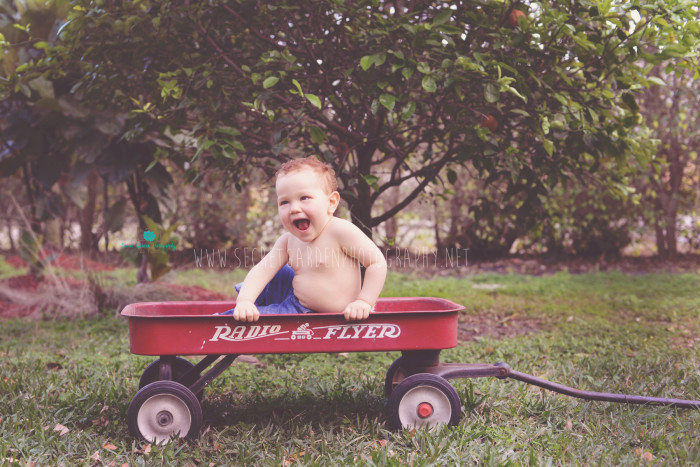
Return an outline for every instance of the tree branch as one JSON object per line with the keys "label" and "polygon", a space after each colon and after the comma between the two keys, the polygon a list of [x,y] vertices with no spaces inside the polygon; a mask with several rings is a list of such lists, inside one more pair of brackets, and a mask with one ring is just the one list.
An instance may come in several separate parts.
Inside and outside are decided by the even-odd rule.
{"label": "tree branch", "polygon": [[270,37],[266,36],[253,27],[251,23],[226,4],[220,6],[223,8],[246,26],[255,37],[281,50],[287,49],[298,55],[309,57],[302,49],[290,46],[285,40],[285,45],[282,45]]}
{"label": "tree branch", "polygon": [[245,74],[238,64],[233,61],[219,46],[214,39],[210,37],[199,22],[195,26],[198,32],[204,36],[207,41],[220,55],[223,60],[237,71],[240,76],[245,76]]}

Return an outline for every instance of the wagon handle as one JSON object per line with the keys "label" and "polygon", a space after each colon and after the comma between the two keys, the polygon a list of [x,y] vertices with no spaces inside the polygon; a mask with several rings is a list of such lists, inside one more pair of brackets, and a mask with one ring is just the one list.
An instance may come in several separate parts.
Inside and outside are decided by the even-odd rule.
{"label": "wagon handle", "polygon": [[660,405],[681,408],[700,409],[700,401],[694,400],[673,399],[632,395],[586,391],[573,388],[560,384],[552,382],[524,373],[519,372],[512,370],[508,367],[507,377],[565,395],[585,400],[637,404]]}

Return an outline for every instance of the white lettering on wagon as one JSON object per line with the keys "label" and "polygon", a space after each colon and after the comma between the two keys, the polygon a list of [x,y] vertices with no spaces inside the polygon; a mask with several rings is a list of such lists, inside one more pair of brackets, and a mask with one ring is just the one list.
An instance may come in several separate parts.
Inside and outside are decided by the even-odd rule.
{"label": "white lettering on wagon", "polygon": [[262,326],[258,325],[244,326],[243,325],[232,328],[227,325],[222,326],[215,326],[216,330],[214,335],[209,341],[217,341],[222,340],[234,342],[244,341],[269,337],[287,333],[288,331],[281,331],[281,325],[266,325]]}
{"label": "white lettering on wagon", "polygon": [[345,325],[329,326],[314,328],[314,330],[326,329],[326,332],[321,339],[371,339],[394,338],[398,337],[401,333],[400,326],[393,324],[355,324],[351,325]]}

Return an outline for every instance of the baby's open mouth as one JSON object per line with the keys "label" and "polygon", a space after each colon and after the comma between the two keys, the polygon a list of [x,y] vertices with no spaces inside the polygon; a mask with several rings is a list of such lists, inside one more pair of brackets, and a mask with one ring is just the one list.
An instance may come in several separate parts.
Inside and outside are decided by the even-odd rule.
{"label": "baby's open mouth", "polygon": [[311,222],[307,219],[300,219],[293,221],[293,222],[296,228],[301,231],[306,231],[309,227]]}

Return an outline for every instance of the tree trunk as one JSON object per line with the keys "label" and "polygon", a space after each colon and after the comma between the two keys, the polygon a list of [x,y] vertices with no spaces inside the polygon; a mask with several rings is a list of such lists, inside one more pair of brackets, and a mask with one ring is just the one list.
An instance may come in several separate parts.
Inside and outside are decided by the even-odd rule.
{"label": "tree trunk", "polygon": [[144,283],[149,282],[148,269],[147,257],[145,252],[142,253],[140,264],[137,273],[137,283]]}
{"label": "tree trunk", "polygon": [[362,232],[370,238],[372,238],[371,191],[371,188],[363,177],[371,174],[371,162],[376,146],[369,144],[364,144],[358,148],[357,152],[358,164],[357,197],[357,202],[350,207],[352,222],[359,227]]}
{"label": "tree trunk", "polygon": [[458,247],[458,237],[464,234],[464,229],[460,228],[462,222],[466,223],[466,219],[463,218],[461,206],[467,202],[465,193],[461,184],[458,183],[454,185],[454,193],[449,202],[450,224],[447,237],[442,240],[442,245],[438,245],[440,250],[449,249],[453,249]]}
{"label": "tree trunk", "polygon": [[25,186],[30,207],[30,214],[29,221],[31,230],[36,234],[41,234],[41,224],[37,217],[36,198],[38,191],[34,182],[32,172],[33,172],[31,163],[26,163],[23,170]]}
{"label": "tree trunk", "polygon": [[65,236],[66,224],[69,224],[70,214],[69,209],[70,211],[70,207],[68,203],[62,213],[60,220],[59,236],[60,248],[63,249],[65,245]]}
{"label": "tree trunk", "polygon": [[676,223],[676,219],[677,213],[674,212],[667,220],[666,232],[667,240],[667,254],[670,259],[675,259],[677,255]]}
{"label": "tree trunk", "polygon": [[666,257],[667,255],[666,241],[664,231],[661,225],[660,221],[657,220],[655,226],[655,234],[656,238],[657,254],[661,257]]}
{"label": "tree trunk", "polygon": [[[29,227],[33,234],[31,238],[37,238],[41,233],[41,222],[37,219],[36,197],[38,193],[38,188],[37,188],[33,178],[33,169],[32,164],[28,162],[23,166],[23,178],[30,206]],[[39,261],[39,258],[32,258],[29,264],[29,274],[36,279],[40,277],[42,272]],[[37,254],[40,254],[41,245],[37,245]],[[20,240],[20,246],[22,243]],[[22,234],[20,238],[21,241]]]}
{"label": "tree trunk", "polygon": [[[396,217],[393,217],[385,221],[385,226],[387,241],[390,245],[397,246],[398,230],[398,223]],[[395,187],[388,190],[388,202],[391,207],[395,206],[399,201],[400,196],[399,187]]]}
{"label": "tree trunk", "polygon": [[104,221],[103,219],[104,231],[104,248],[105,252],[109,252],[109,229],[107,228],[106,221],[109,210],[109,203],[108,184],[107,177],[102,177],[103,187],[103,200],[104,206],[103,213]]}
{"label": "tree trunk", "polygon": [[352,205],[350,208],[351,219],[354,224],[359,227],[362,232],[370,238],[372,238],[371,215],[371,207],[367,199],[363,200],[361,196],[360,199],[357,203]]}
{"label": "tree trunk", "polygon": [[[144,194],[147,189],[141,180],[138,172],[135,172],[132,177],[128,178],[126,182],[129,195],[137,215],[139,226],[139,232],[137,232],[137,238],[136,242],[139,244],[142,238],[141,234],[145,231],[147,227],[143,218],[143,211],[142,206],[145,206],[145,196]],[[137,275],[137,282],[142,283],[149,282],[147,257],[144,249],[141,254],[141,259]]]}
{"label": "tree trunk", "polygon": [[10,251],[14,253],[16,250],[16,248],[12,233],[12,219],[9,215],[7,218],[7,233],[10,244]]}
{"label": "tree trunk", "polygon": [[81,233],[80,248],[83,253],[90,253],[93,248],[94,235],[92,229],[94,221],[94,217],[96,204],[97,188],[97,178],[98,176],[94,168],[87,177],[87,187],[88,189],[86,205],[80,210],[80,227]]}
{"label": "tree trunk", "polygon": [[60,232],[61,228],[60,219],[57,218],[53,218],[45,221],[45,232],[44,245],[48,248],[57,250],[61,250],[61,236]]}
{"label": "tree trunk", "polygon": [[683,174],[686,163],[683,159],[683,151],[677,138],[671,141],[668,157],[669,163],[669,196],[668,203],[665,214],[668,254],[671,259],[676,258],[677,252],[676,225],[680,201]]}
{"label": "tree trunk", "polygon": [[436,251],[440,251],[444,248],[443,242],[441,238],[440,231],[440,226],[442,223],[442,219],[437,199],[433,200],[434,223],[434,227],[435,243]]}

